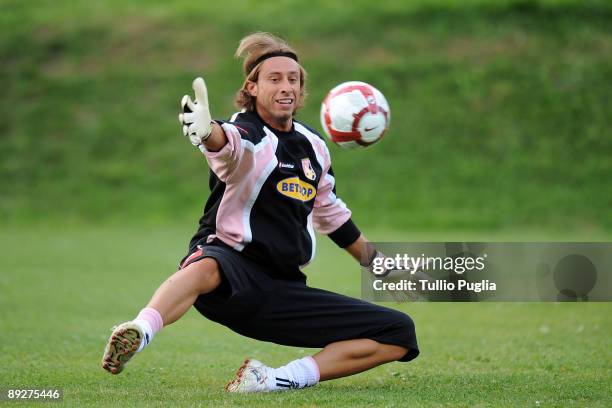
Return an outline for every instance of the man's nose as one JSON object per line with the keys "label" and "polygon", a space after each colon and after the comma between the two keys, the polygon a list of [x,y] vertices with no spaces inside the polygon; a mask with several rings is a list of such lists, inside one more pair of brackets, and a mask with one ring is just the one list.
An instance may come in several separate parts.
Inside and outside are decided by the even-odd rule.
{"label": "man's nose", "polygon": [[281,81],[280,89],[281,87],[281,92],[291,93],[291,85],[288,79],[286,78]]}

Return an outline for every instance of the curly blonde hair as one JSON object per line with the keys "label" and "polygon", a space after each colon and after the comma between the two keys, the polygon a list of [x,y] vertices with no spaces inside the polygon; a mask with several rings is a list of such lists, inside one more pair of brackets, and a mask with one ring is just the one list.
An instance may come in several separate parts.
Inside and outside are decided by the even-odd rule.
{"label": "curly blonde hair", "polygon": [[[243,38],[240,42],[235,54],[236,58],[243,58],[243,71],[245,76],[245,80],[242,86],[238,91],[235,97],[235,103],[238,108],[251,112],[255,111],[256,102],[256,98],[249,93],[246,85],[250,82],[257,82],[260,71],[263,61],[251,68],[252,64],[265,54],[277,52],[281,52],[297,54],[284,40],[272,34],[265,32],[256,32]],[[304,105],[304,101],[307,95],[305,86],[306,76],[306,72],[298,62],[300,73],[300,94],[297,103],[296,111]]]}

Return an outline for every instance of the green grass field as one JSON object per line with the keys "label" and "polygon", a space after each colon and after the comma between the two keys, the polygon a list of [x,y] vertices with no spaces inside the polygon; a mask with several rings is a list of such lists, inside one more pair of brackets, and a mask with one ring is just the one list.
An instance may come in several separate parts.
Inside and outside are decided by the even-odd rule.
{"label": "green grass field", "polygon": [[[355,0],[351,2],[226,0],[222,2],[110,0],[98,3],[87,0],[0,0],[0,295],[0,387],[61,387],[68,406],[258,406],[349,407],[395,406],[612,407],[612,303],[489,303],[467,304],[431,303],[393,305],[414,317],[422,353],[412,364],[389,364],[363,374],[323,384],[301,392],[248,396],[225,395],[223,387],[247,355],[277,366],[311,351],[252,341],[206,320],[193,311],[157,336],[152,345],[119,376],[113,377],[99,367],[103,348],[113,325],[134,317],[182,257],[208,192],[208,169],[202,156],[182,137],[177,120],[180,99],[198,74],[207,79],[213,116],[223,118],[234,112],[232,99],[243,78],[232,55],[241,37],[258,29],[279,34],[295,46],[309,75],[307,105],[298,117],[319,130],[319,103],[331,87],[346,80],[368,81],[382,90],[392,106],[391,128],[381,143],[362,151],[346,151],[330,143],[339,194],[354,212],[354,219],[371,239],[385,241],[612,241],[612,139],[610,130],[612,75],[612,4],[606,0]],[[359,270],[323,237],[316,262],[308,268],[309,284],[359,297]]]}
{"label": "green grass field", "polygon": [[[190,311],[183,319],[161,332],[147,350],[133,360],[120,376],[111,376],[100,368],[101,354],[111,326],[133,317],[149,298],[155,288],[171,272],[182,255],[192,227],[161,225],[156,227],[51,225],[26,228],[4,228],[0,233],[0,311],[0,387],[59,387],[65,390],[64,404],[70,406],[301,406],[313,407],[432,406],[542,406],[609,407],[612,403],[610,384],[612,380],[612,303],[557,304],[553,303],[482,303],[466,304],[428,303],[392,305],[410,314],[415,320],[422,354],[415,362],[389,364],[362,374],[326,383],[305,391],[240,397],[223,393],[223,386],[247,355],[275,366],[314,351],[285,347],[244,338]],[[318,259],[308,270],[310,284],[358,297],[359,293],[359,273],[352,261],[322,237]],[[437,237],[423,234],[417,236],[379,231],[371,235],[426,239]],[[454,234],[454,238],[476,236],[472,234]]]}

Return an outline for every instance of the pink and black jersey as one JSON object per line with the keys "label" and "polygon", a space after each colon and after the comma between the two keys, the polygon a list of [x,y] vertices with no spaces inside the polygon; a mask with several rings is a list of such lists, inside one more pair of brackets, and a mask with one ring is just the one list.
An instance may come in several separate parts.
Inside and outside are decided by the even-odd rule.
{"label": "pink and black jersey", "polygon": [[271,275],[287,279],[304,279],[300,269],[314,258],[316,246],[315,231],[327,235],[342,248],[356,241],[360,233],[351,220],[351,213],[342,200],[337,197],[329,150],[318,133],[299,122],[294,121],[292,129],[287,132],[278,131],[267,125],[255,112],[242,112],[234,115],[229,122],[219,121],[229,141],[219,152],[210,152],[200,146],[209,164],[211,171],[209,184],[211,191],[199,223],[199,228],[189,244],[192,250],[198,245],[218,240],[258,262],[268,266]]}

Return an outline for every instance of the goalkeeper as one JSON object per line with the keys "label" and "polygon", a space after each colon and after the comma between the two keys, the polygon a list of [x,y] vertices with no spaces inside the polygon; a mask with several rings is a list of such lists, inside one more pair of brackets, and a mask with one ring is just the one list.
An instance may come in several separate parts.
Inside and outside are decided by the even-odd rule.
{"label": "goalkeeper", "polygon": [[315,131],[293,118],[304,102],[306,73],[299,63],[297,54],[285,41],[267,33],[254,33],[242,39],[235,55],[244,59],[245,80],[236,97],[236,103],[242,110],[226,121],[211,121],[206,86],[201,77],[194,80],[195,102],[187,95],[181,100],[182,112],[179,116],[185,136],[202,151],[210,167],[210,193],[196,233],[191,240],[187,256],[180,262],[179,269],[162,284],[136,318],[115,328],[106,346],[102,362],[103,368],[114,374],[120,373],[133,355],[149,345],[156,332],[178,320],[192,305],[205,317],[251,338],[296,347],[323,348],[317,354],[295,360],[282,367],[273,368],[248,358],[225,388],[230,392],[262,392],[310,387],[322,381],[355,374],[387,362],[412,360],[419,354],[413,320],[402,312],[308,286],[302,270],[315,256],[315,230],[328,236],[363,265],[371,265],[376,253],[352,221],[350,211],[336,194],[329,152],[322,138]]}

